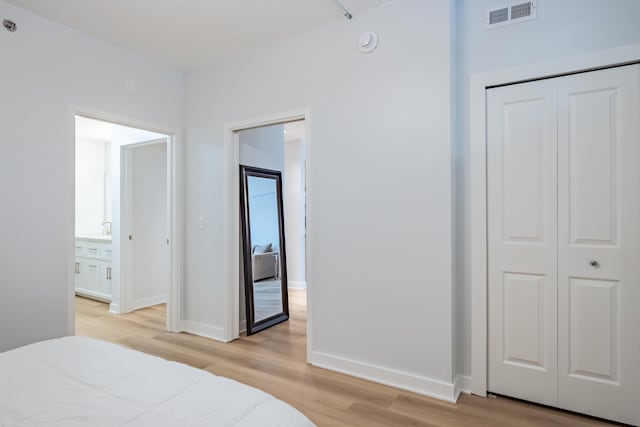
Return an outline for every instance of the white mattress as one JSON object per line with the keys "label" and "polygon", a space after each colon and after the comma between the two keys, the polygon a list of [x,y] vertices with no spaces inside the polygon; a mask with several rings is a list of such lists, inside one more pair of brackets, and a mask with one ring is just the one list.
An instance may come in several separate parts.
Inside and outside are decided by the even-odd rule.
{"label": "white mattress", "polygon": [[168,361],[109,343],[83,337],[69,337],[32,344],[0,354],[0,426],[82,425],[101,426],[288,426],[314,426],[306,417],[289,405],[255,388],[178,363]]}

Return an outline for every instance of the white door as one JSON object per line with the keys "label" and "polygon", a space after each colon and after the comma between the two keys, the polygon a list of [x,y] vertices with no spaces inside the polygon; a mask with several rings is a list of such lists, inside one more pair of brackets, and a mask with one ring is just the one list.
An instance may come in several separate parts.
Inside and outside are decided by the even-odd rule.
{"label": "white door", "polygon": [[489,320],[489,366],[488,387],[493,392],[551,405],[557,401],[557,308],[557,180],[556,176],[557,146],[557,105],[555,85],[552,81],[539,81],[530,83],[493,89],[488,94],[488,168],[488,206]]}
{"label": "white door", "polygon": [[169,247],[167,243],[168,230],[167,175],[167,144],[163,142],[150,144],[131,148],[129,156],[130,172],[130,187],[131,249],[131,281],[129,285],[128,309],[132,310],[166,302],[169,288]]}
{"label": "white door", "polygon": [[495,392],[622,422],[640,425],[640,293],[640,65],[634,65],[493,89],[488,92],[488,148],[489,390]]}
{"label": "white door", "polygon": [[565,77],[558,80],[559,117],[558,148],[559,266],[558,270],[559,306],[559,378],[558,385],[560,407],[632,424],[640,424],[640,148],[640,64]]}

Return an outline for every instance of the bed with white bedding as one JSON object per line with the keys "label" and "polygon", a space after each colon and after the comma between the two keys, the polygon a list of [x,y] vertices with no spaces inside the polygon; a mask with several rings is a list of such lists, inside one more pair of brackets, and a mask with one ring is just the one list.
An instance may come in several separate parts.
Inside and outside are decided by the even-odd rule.
{"label": "bed with white bedding", "polygon": [[238,382],[178,363],[172,362],[113,344],[85,337],[67,337],[36,343],[0,354],[0,426],[40,426],[47,425],[70,426],[80,425],[103,426],[280,426],[285,427],[314,426],[309,420],[294,408],[266,393]]}

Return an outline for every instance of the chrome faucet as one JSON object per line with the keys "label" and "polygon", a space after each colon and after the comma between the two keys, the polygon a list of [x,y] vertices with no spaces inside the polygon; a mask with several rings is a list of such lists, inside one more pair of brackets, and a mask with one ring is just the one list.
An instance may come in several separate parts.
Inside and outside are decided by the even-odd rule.
{"label": "chrome faucet", "polygon": [[112,234],[112,222],[108,221],[102,222],[103,234],[107,236],[111,236]]}

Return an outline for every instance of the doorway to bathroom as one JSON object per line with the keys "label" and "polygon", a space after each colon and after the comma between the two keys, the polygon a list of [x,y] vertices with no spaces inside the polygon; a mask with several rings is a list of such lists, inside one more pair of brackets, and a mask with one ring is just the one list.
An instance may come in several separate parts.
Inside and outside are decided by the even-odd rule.
{"label": "doorway to bathroom", "polygon": [[[171,249],[172,221],[172,135],[123,125],[94,118],[77,115],[75,119],[75,260],[74,281],[76,310],[78,314],[120,315],[145,308],[146,321],[155,322],[163,329],[171,330],[169,310],[172,281],[173,258]],[[76,333],[83,334],[85,316],[76,315]]]}

